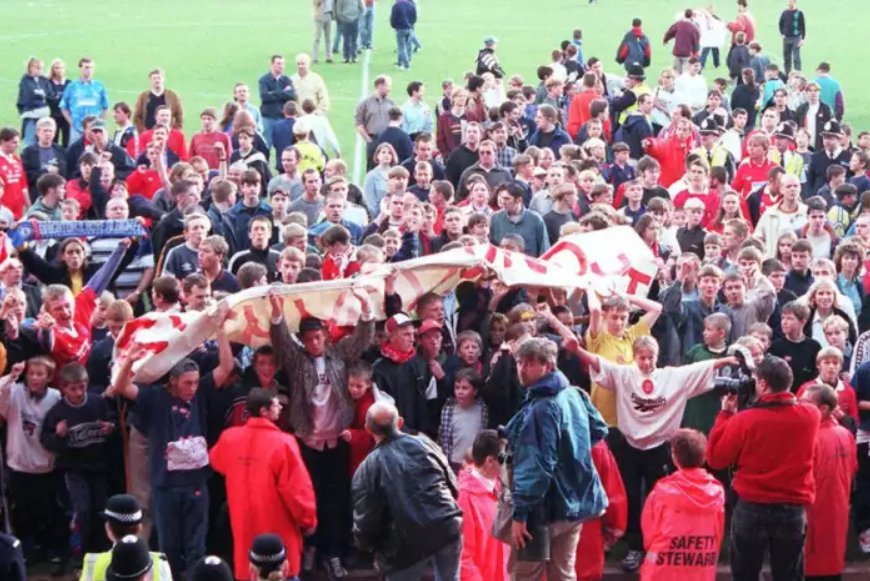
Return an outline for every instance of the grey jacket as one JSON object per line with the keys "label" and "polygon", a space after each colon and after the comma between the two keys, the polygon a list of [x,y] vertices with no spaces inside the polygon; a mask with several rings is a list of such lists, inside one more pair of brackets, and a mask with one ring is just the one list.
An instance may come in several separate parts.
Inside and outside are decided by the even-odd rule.
{"label": "grey jacket", "polygon": [[342,23],[347,23],[354,22],[359,20],[364,10],[363,0],[334,0],[334,15],[337,22]]}

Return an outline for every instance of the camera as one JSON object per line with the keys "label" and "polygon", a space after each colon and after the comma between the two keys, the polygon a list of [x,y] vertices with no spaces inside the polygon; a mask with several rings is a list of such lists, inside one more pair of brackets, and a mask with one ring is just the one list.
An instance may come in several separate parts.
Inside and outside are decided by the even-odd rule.
{"label": "camera", "polygon": [[755,380],[753,376],[755,368],[751,352],[745,347],[738,345],[733,345],[728,350],[728,355],[737,358],[737,365],[724,366],[720,371],[720,375],[714,379],[714,385],[713,390],[723,395],[736,395],[748,399],[754,395],[755,389]]}

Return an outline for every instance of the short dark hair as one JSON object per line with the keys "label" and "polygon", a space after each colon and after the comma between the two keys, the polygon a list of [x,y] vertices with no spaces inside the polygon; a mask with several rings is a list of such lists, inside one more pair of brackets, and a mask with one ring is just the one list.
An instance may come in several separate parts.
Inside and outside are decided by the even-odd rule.
{"label": "short dark hair", "polygon": [[705,435],[701,432],[693,429],[683,428],[676,431],[670,440],[670,444],[673,456],[680,468],[687,469],[703,467],[705,457],[706,441]]}
{"label": "short dark hair", "polygon": [[272,404],[273,399],[277,396],[274,391],[261,388],[253,388],[249,393],[246,401],[245,408],[250,417],[262,417],[261,410],[264,408],[269,408]]}
{"label": "short dark hair", "polygon": [[408,96],[410,96],[414,93],[420,90],[423,85],[422,81],[411,81],[407,86],[406,91]]}
{"label": "short dark hair", "polygon": [[778,393],[788,391],[792,387],[793,381],[793,373],[788,363],[783,359],[776,356],[768,355],[762,360],[757,369],[757,374],[758,378],[766,383],[772,392]]}
{"label": "short dark hair", "polygon": [[57,188],[64,184],[66,181],[63,177],[57,174],[46,173],[38,178],[36,184],[36,188],[40,196],[47,194],[49,190]]}
{"label": "short dark hair", "polygon": [[193,360],[189,358],[183,359],[172,367],[169,373],[170,379],[177,378],[189,372],[195,372],[199,373],[200,370],[198,364]]}
{"label": "short dark hair", "polygon": [[471,449],[471,455],[473,463],[477,466],[482,466],[488,457],[498,457],[502,449],[502,442],[496,430],[489,429],[480,431],[476,436]]}
{"label": "short dark hair", "polygon": [[59,376],[59,382],[61,386],[69,383],[81,381],[87,382],[89,378],[88,373],[85,367],[78,363],[69,363],[60,369]]}

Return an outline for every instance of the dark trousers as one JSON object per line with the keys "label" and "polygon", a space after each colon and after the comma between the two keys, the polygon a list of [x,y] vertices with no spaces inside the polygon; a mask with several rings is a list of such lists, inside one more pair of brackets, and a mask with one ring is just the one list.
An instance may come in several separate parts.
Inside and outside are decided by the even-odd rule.
{"label": "dark trousers", "polygon": [[358,49],[359,21],[355,20],[351,22],[343,23],[338,24],[343,40],[343,60],[348,61],[357,58]]}
{"label": "dark trousers", "polygon": [[31,474],[9,470],[7,473],[11,523],[15,534],[21,541],[26,554],[39,545],[50,557],[59,556],[65,552],[64,545],[68,535],[69,524],[65,521],[62,504],[59,497],[60,487],[60,477],[56,471],[45,474]]}
{"label": "dark trousers", "polygon": [[713,64],[714,68],[719,68],[720,64],[720,49],[717,47],[704,47],[701,53],[700,60],[701,60],[702,68],[706,68],[707,58],[711,53],[713,57]]}
{"label": "dark trousers", "polygon": [[607,442],[616,460],[626,491],[628,507],[628,520],[625,538],[630,550],[643,551],[643,539],[640,523],[644,499],[657,481],[668,474],[670,470],[670,451],[667,443],[648,450],[640,450],[630,445],[618,429],[613,428],[608,434]]}
{"label": "dark trousers", "polygon": [[730,541],[730,556],[733,581],[757,581],[766,555],[769,551],[772,577],[774,581],[800,581],[804,579],[804,548],[806,533],[806,511],[801,505],[771,504],[760,504],[738,499],[731,518]]}
{"label": "dark trousers", "polygon": [[867,456],[870,451],[870,444],[864,443],[857,446],[858,460],[858,471],[855,482],[855,490],[853,500],[853,513],[855,521],[855,527],[858,533],[870,529],[870,457]]}
{"label": "dark trousers", "polygon": [[331,449],[325,448],[321,451],[310,448],[300,441],[302,456],[310,475],[317,499],[317,531],[308,541],[324,556],[333,557],[341,557],[345,551],[350,534],[350,487],[349,464],[349,445],[340,440],[336,447]]}
{"label": "dark trousers", "polygon": [[791,72],[792,68],[798,71],[802,71],[801,48],[798,44],[800,42],[800,38],[788,38],[783,40],[783,62],[786,76]]}
{"label": "dark trousers", "polygon": [[205,553],[205,542],[208,525],[209,496],[206,486],[192,485],[153,489],[153,510],[158,536],[159,550],[166,555],[173,573],[173,579],[185,579],[190,569]]}
{"label": "dark trousers", "polygon": [[102,550],[108,542],[100,542],[105,538],[99,512],[104,509],[108,496],[108,488],[107,475],[101,472],[71,472],[64,473],[64,479],[73,512],[73,520],[71,545],[72,555],[76,558],[80,558],[87,552],[96,552]]}

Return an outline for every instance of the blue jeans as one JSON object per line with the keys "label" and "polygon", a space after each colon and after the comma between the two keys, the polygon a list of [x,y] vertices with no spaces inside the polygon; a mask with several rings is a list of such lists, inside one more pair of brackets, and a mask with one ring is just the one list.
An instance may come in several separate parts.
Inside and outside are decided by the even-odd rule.
{"label": "blue jeans", "polygon": [[431,561],[435,581],[459,581],[459,570],[462,548],[462,541],[460,537],[431,556],[416,563],[405,569],[386,574],[386,581],[418,581],[422,578],[427,566]]}
{"label": "blue jeans", "polygon": [[769,549],[772,578],[778,581],[798,581],[804,579],[804,547],[807,523],[805,509],[800,505],[777,504],[760,504],[738,499],[732,514],[730,536],[731,543],[730,550],[731,570],[734,581],[757,581],[765,558],[765,554]]}
{"label": "blue jeans", "polygon": [[37,119],[22,119],[22,129],[21,133],[22,147],[26,147],[35,143],[36,139],[35,135]]}
{"label": "blue jeans", "polygon": [[414,30],[412,27],[411,32],[410,44],[412,49],[412,52],[416,52],[418,49],[423,48],[416,34],[415,28]]}
{"label": "blue jeans", "polygon": [[72,552],[75,557],[82,557],[84,553],[99,549],[102,535],[102,528],[99,513],[105,505],[108,495],[108,486],[106,474],[102,472],[71,472],[64,474],[64,480],[73,510],[73,529],[77,535],[73,534],[72,545]]}
{"label": "blue jeans", "polygon": [[342,36],[342,25],[335,20],[335,31],[332,48],[332,53],[338,53]]}
{"label": "blue jeans", "polygon": [[267,148],[271,149],[272,145],[272,136],[273,126],[282,119],[274,118],[262,117],[263,128],[263,132],[262,136],[266,144]]}
{"label": "blue jeans", "polygon": [[712,52],[713,58],[713,64],[714,68],[719,68],[720,64],[720,49],[717,47],[704,47],[700,57],[702,68],[706,68],[706,63],[709,56]]}
{"label": "blue jeans", "polygon": [[412,29],[396,29],[398,56],[398,65],[401,67],[409,67],[411,58],[411,43]]}
{"label": "blue jeans", "polygon": [[366,8],[360,19],[359,28],[359,42],[360,48],[366,48],[371,49],[372,47],[374,18],[374,5]]}
{"label": "blue jeans", "polygon": [[343,39],[343,57],[345,61],[356,59],[357,55],[357,46],[359,22],[357,19],[353,21],[339,24],[340,35]]}
{"label": "blue jeans", "polygon": [[153,507],[158,536],[159,550],[167,556],[174,579],[185,579],[187,573],[197,560],[205,554],[205,542],[208,525],[208,492],[205,486],[196,486],[192,485],[153,489]]}

